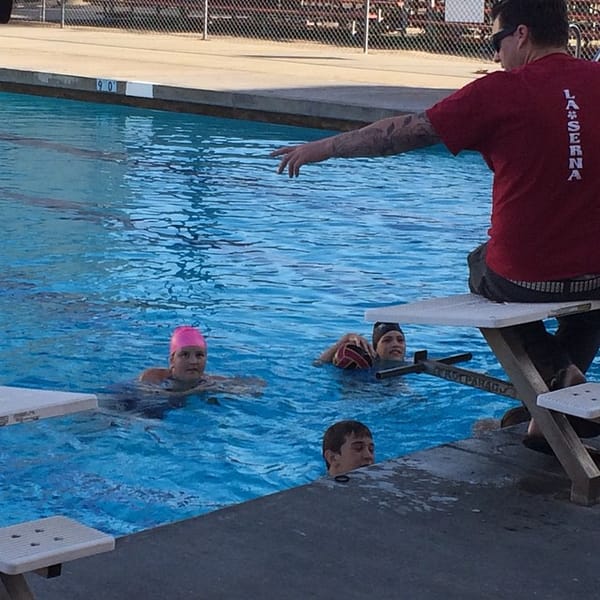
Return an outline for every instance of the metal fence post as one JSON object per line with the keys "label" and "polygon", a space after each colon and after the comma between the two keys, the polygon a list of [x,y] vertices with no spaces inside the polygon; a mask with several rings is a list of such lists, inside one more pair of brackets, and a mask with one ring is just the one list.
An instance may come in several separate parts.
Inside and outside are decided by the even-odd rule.
{"label": "metal fence post", "polygon": [[364,44],[363,46],[364,50],[364,54],[368,54],[369,40],[369,32],[370,0],[365,0],[365,13],[364,17],[365,21],[364,26]]}

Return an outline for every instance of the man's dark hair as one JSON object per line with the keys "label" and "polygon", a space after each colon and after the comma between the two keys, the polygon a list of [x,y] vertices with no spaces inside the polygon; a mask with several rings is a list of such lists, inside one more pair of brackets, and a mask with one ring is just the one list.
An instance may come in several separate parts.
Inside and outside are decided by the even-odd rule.
{"label": "man's dark hair", "polygon": [[346,440],[346,437],[353,434],[357,437],[368,437],[372,439],[372,434],[367,426],[360,422],[352,420],[344,420],[331,425],[326,431],[323,438],[322,449],[323,456],[327,469],[329,469],[330,464],[325,457],[325,450],[331,450],[336,453],[339,453],[342,446]]}
{"label": "man's dark hair", "polygon": [[567,5],[565,0],[501,0],[492,7],[491,14],[493,22],[497,17],[502,28],[516,27],[520,25],[525,25],[529,28],[532,41],[538,46],[559,47],[567,47],[569,35],[569,27]]}

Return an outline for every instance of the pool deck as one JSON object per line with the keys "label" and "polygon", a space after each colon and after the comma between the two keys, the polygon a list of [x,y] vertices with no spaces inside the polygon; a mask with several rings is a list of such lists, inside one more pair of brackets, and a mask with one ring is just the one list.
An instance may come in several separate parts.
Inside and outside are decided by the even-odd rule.
{"label": "pool deck", "polygon": [[[116,551],[64,564],[62,577],[48,580],[32,576],[30,580],[37,597],[48,600],[283,599],[497,600],[539,598],[544,600],[597,599],[600,580],[597,555],[600,536],[600,506],[584,507],[569,503],[569,483],[556,460],[522,447],[523,425],[381,463],[352,473],[345,484],[325,479],[192,519],[117,539]],[[395,113],[421,110],[492,66],[464,60],[407,53],[372,53],[366,56],[356,52],[303,45],[145,35],[108,31],[48,28],[16,23],[2,26],[0,89],[54,93],[70,97],[94,98],[96,78],[120,81],[118,93],[105,99],[233,116],[248,116],[316,126],[347,126]],[[127,82],[152,82],[152,98],[126,95]],[[132,90],[149,90],[148,86],[132,86]]]}
{"label": "pool deck", "polygon": [[[34,24],[25,25],[12,23],[3,26],[0,38],[0,89],[28,91],[44,88],[46,93],[86,99],[94,94],[100,100],[246,118],[262,118],[271,121],[342,129],[349,124],[366,123],[393,114],[423,110],[485,71],[498,68],[492,63],[412,52],[372,52],[366,55],[359,49],[326,47],[310,44],[215,38],[203,40],[198,36],[143,34],[111,30],[47,27]],[[117,81],[117,92],[96,94],[97,79]]]}

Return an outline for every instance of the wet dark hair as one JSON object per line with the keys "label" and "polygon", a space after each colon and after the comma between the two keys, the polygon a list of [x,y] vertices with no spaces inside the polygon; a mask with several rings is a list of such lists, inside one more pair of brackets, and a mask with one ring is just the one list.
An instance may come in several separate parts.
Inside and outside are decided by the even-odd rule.
{"label": "wet dark hair", "polygon": [[498,17],[500,25],[503,29],[525,25],[529,28],[532,41],[539,46],[567,47],[569,35],[568,11],[565,0],[501,0],[492,7],[491,14],[492,22]]}
{"label": "wet dark hair", "polygon": [[322,447],[322,453],[327,469],[329,469],[330,464],[325,457],[325,450],[331,450],[336,453],[339,453],[342,446],[346,440],[347,436],[353,434],[357,437],[366,437],[373,438],[372,434],[369,428],[361,422],[353,420],[343,420],[331,425],[326,431],[323,438]]}

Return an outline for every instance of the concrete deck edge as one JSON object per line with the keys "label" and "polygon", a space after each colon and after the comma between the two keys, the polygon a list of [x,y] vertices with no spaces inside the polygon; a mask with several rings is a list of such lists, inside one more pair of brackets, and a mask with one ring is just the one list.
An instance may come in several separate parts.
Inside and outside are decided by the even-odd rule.
{"label": "concrete deck edge", "polygon": [[[326,129],[344,130],[364,125],[378,119],[397,115],[399,111],[378,107],[351,106],[341,103],[288,98],[271,95],[267,91],[245,92],[219,91],[203,89],[196,89],[144,82],[117,80],[115,89],[111,91],[98,91],[97,86],[99,79],[66,74],[28,71],[0,67],[0,91],[43,95],[68,99],[128,105],[137,107],[261,121]],[[143,91],[138,95],[132,88]]]}

